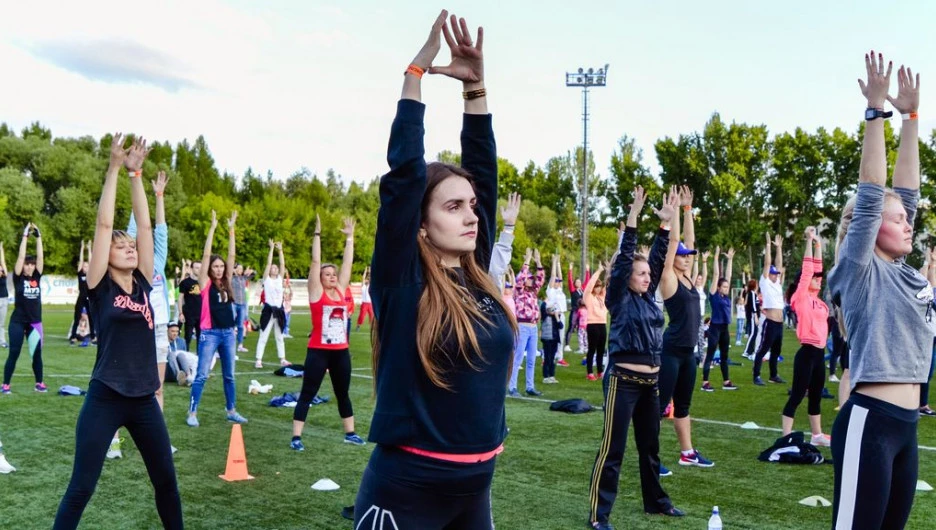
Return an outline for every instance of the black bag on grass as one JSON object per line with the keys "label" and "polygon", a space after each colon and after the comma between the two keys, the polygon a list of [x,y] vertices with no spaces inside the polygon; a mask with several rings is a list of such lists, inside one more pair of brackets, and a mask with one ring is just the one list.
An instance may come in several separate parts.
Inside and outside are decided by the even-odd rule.
{"label": "black bag on grass", "polygon": [[558,411],[574,414],[587,413],[596,409],[586,401],[580,398],[571,399],[552,402],[549,409],[552,411]]}
{"label": "black bag on grass", "polygon": [[831,463],[831,460],[826,460],[816,446],[806,442],[805,441],[803,432],[797,431],[788,435],[778,438],[772,446],[761,453],[758,458],[761,461],[766,462],[800,464],[813,464]]}

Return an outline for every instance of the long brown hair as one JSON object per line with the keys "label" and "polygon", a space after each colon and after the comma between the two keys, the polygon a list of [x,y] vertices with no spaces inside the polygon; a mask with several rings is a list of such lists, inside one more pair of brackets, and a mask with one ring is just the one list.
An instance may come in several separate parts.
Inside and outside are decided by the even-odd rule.
{"label": "long brown hair", "polygon": [[[223,302],[233,302],[234,298],[233,288],[232,287],[228,275],[227,262],[219,254],[211,254],[209,261],[207,274],[210,284],[212,285],[220,292],[224,293]],[[224,269],[221,279],[215,279],[211,273],[211,265],[217,260],[221,260],[224,265]]]}
{"label": "long brown hair", "polygon": [[[470,352],[478,352],[477,357],[484,362],[484,354],[480,351],[477,337],[472,324],[492,325],[492,320],[479,309],[471,292],[452,277],[452,272],[440,265],[441,255],[435,246],[423,236],[416,236],[423,275],[423,289],[417,306],[417,350],[420,361],[427,376],[433,384],[441,388],[450,389],[445,377],[446,368],[456,356],[463,358],[471,367],[477,369]],[[515,335],[518,329],[516,321],[504,302],[501,294],[488,274],[477,262],[472,251],[460,256],[460,265],[464,274],[465,284],[481,291],[498,304],[509,323]],[[427,165],[427,182],[421,205],[421,219],[427,219],[430,200],[437,186],[447,178],[455,176],[465,178],[474,187],[472,175],[460,167],[435,162]],[[376,376],[380,353],[380,347],[378,331],[379,321],[375,320],[371,335],[373,348],[372,367]],[[444,351],[441,347],[454,336],[458,346],[457,352]]]}

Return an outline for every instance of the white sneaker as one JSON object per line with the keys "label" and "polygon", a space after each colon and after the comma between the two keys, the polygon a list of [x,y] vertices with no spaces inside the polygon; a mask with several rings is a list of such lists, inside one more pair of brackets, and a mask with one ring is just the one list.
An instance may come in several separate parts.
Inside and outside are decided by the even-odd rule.
{"label": "white sneaker", "polygon": [[820,434],[811,436],[811,444],[815,446],[830,447],[831,443],[831,437],[828,435],[820,433]]}
{"label": "white sneaker", "polygon": [[568,345],[567,344],[564,348],[565,353],[566,352],[570,352],[572,351],[570,346]]}
{"label": "white sneaker", "polygon": [[255,368],[260,369],[264,368],[263,367],[263,365],[262,361],[258,360],[255,364]]}
{"label": "white sneaker", "polygon": [[121,459],[122,457],[121,445],[124,439],[120,438],[117,438],[112,440],[110,447],[106,454],[106,459]]}
{"label": "white sneaker", "polygon": [[829,378],[829,382],[835,383],[839,383],[840,381],[835,374],[831,374]]}
{"label": "white sneaker", "polygon": [[0,474],[8,474],[16,471],[16,468],[9,464],[6,459],[4,454],[0,453]]}
{"label": "white sneaker", "polygon": [[551,377],[550,379],[550,383],[553,384],[557,384],[559,383],[557,379],[555,377]]}

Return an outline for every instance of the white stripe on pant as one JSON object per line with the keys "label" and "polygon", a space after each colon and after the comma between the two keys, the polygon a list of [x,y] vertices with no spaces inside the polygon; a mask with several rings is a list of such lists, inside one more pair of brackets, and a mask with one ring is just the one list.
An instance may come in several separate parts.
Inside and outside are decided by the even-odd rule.
{"label": "white stripe on pant", "polygon": [[837,517],[835,524],[836,528],[847,529],[853,528],[853,518],[856,504],[862,440],[868,409],[855,405],[851,411],[848,427],[843,461],[840,499]]}

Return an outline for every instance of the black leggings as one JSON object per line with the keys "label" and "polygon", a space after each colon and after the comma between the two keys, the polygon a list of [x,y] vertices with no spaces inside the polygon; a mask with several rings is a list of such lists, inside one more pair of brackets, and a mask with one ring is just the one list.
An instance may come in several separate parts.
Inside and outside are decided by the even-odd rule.
{"label": "black leggings", "polygon": [[192,351],[190,347],[191,341],[194,335],[196,341],[196,351],[199,338],[200,338],[200,314],[196,313],[192,315],[187,314],[183,312],[185,318],[184,327],[184,339],[187,351]]}
{"label": "black leggings", "polygon": [[688,416],[697,375],[697,366],[692,347],[681,348],[677,347],[664,347],[659,378],[660,398],[660,415],[662,416],[671,399],[674,401],[674,418],[684,418]]}
{"label": "black leggings", "polygon": [[831,447],[834,469],[833,527],[840,530],[855,529],[901,529],[905,527],[913,504],[918,474],[917,428],[919,417],[918,408],[906,409],[853,391],[835,419],[831,437]]}
{"label": "black leggings", "polygon": [[770,353],[769,362],[770,378],[778,377],[778,359],[781,351],[783,335],[783,323],[770,320],[765,318],[762,324],[761,335],[761,342],[755,353],[753,372],[755,378],[760,376],[763,357],[769,349]]}
{"label": "black leggings", "polygon": [[607,326],[603,323],[593,324],[589,323],[586,329],[588,343],[587,358],[587,370],[588,374],[593,374],[593,363],[597,364],[597,371],[600,373],[604,371],[603,367],[603,363],[607,339]]}
{"label": "black leggings", "polygon": [[720,350],[720,367],[723,378],[723,381],[729,381],[729,360],[730,334],[729,324],[710,324],[708,332],[708,346],[703,365],[703,381],[709,381],[709,373],[716,349]]}
{"label": "black leggings", "polygon": [[28,349],[28,339],[33,333],[39,339],[34,352],[32,352],[32,367],[36,383],[43,383],[42,341],[42,333],[33,326],[41,327],[41,323],[35,324],[11,321],[8,328],[9,334],[9,354],[4,369],[3,385],[9,385],[24,343],[27,342]]}
{"label": "black leggings", "polygon": [[93,340],[95,336],[94,322],[91,315],[90,307],[88,297],[77,299],[74,309],[73,321],[69,338],[69,340],[78,340],[77,332],[82,314],[82,309],[84,309],[88,317],[88,321],[90,334],[90,338]]}
{"label": "black leggings", "polygon": [[556,360],[555,360],[559,345],[559,341],[553,340],[542,340],[543,352],[543,358],[544,358],[542,371],[544,378],[555,376]]}
{"label": "black leggings", "polygon": [[348,349],[335,350],[308,348],[304,366],[303,383],[297,405],[294,411],[294,420],[305,422],[311,402],[318,392],[324,379],[326,370],[328,371],[337,402],[340,418],[348,418],[353,416],[353,409],[349,394],[351,374],[351,361]]}
{"label": "black leggings", "polygon": [[397,448],[378,445],[372,453],[363,475],[355,502],[354,528],[393,530],[494,530],[490,499],[490,487],[494,471],[495,459],[473,464],[454,463],[416,455]]}
{"label": "black leggings", "polygon": [[823,389],[825,382],[824,349],[803,344],[794,357],[794,372],[791,392],[787,402],[783,409],[783,415],[790,418],[795,418],[795,411],[808,391],[808,414],[812,416],[819,415]]}
{"label": "black leggings", "polygon": [[129,399],[96,380],[92,380],[77,420],[75,457],[72,476],[66,492],[59,506],[53,530],[77,528],[83,512],[95,489],[102,470],[106,454],[114,434],[119,427],[126,427],[138,449],[145,465],[155,491],[156,507],[163,526],[168,529],[183,529],[182,511],[168,433],[161,411],[154,395]]}

